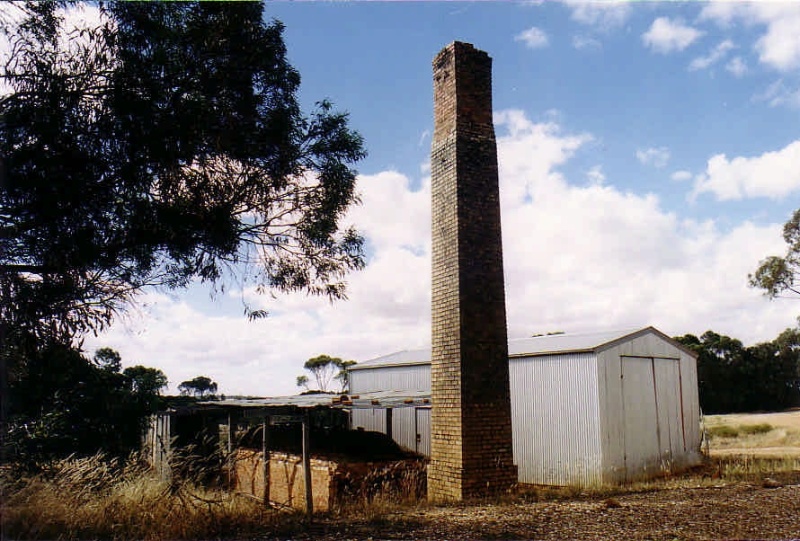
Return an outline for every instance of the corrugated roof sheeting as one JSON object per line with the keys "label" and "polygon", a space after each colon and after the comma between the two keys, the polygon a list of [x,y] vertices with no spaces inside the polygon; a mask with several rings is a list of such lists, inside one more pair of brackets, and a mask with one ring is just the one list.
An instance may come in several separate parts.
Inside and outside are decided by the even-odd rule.
{"label": "corrugated roof sheeting", "polygon": [[387,407],[398,408],[430,405],[430,392],[425,390],[413,391],[400,391],[386,390],[366,393],[353,393],[349,395],[327,394],[314,394],[252,399],[231,399],[200,402],[200,406],[224,408],[228,407],[241,408],[280,408],[293,407],[303,409],[321,407],[333,407],[351,409],[361,408],[370,409],[378,407]]}
{"label": "corrugated roof sheeting", "polygon": [[509,341],[509,356],[516,356],[539,355],[550,353],[575,352],[590,351],[635,333],[640,329],[617,330],[570,334],[558,334],[538,336],[513,340]]}
{"label": "corrugated roof sheeting", "polygon": [[[595,351],[609,347],[613,347],[617,342],[643,335],[650,335],[654,342],[661,342],[665,340],[680,349],[682,346],[674,342],[670,337],[651,327],[639,329],[629,329],[570,334],[558,334],[537,336],[510,340],[508,344],[510,357],[543,355],[573,352],[582,352]],[[430,348],[414,349],[396,352],[360,363],[350,368],[350,372],[357,372],[379,367],[394,366],[402,366],[420,364],[430,364],[431,354]]]}

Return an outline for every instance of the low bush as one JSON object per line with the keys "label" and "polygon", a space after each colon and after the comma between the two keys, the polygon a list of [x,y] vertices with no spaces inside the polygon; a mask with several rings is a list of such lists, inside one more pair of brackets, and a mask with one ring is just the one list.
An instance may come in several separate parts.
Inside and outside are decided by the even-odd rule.
{"label": "low bush", "polygon": [[739,436],[739,431],[737,428],[727,425],[720,425],[716,426],[713,426],[708,429],[708,432],[711,437],[734,438]]}
{"label": "low bush", "polygon": [[763,434],[767,433],[773,430],[774,428],[773,426],[767,423],[758,423],[760,424],[746,425],[741,425],[739,429],[741,433],[750,435]]}

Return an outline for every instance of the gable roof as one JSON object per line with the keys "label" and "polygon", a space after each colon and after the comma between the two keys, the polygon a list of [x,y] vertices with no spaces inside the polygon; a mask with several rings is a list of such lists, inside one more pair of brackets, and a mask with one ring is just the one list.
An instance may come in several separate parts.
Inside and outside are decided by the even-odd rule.
{"label": "gable roof", "polygon": [[[697,354],[651,326],[640,329],[629,329],[570,334],[556,334],[509,340],[508,345],[510,358],[528,357],[570,353],[596,353],[612,347],[622,342],[633,339],[645,334],[654,333],[695,358]],[[415,350],[404,350],[369,360],[350,367],[350,371],[381,367],[419,365],[430,365],[431,351],[429,347]]]}

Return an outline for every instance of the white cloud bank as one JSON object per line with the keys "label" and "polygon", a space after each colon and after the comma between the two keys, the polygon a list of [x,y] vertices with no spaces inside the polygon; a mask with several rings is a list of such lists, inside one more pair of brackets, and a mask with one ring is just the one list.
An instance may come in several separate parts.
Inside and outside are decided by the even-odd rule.
{"label": "white cloud bank", "polygon": [[755,157],[736,157],[730,160],[723,154],[715,155],[708,160],[705,172],[696,178],[692,197],[705,193],[713,193],[718,200],[738,200],[758,197],[780,199],[800,190],[800,139],[777,151],[771,151]]}
{"label": "white cloud bank", "polygon": [[[797,304],[768,301],[746,285],[746,277],[764,256],[783,251],[780,224],[762,227],[746,222],[722,232],[713,221],[695,222],[665,211],[656,196],[622,192],[597,167],[590,175],[605,181],[586,184],[583,178],[570,182],[558,169],[593,138],[588,134],[565,133],[556,122],[534,123],[521,111],[497,112],[498,140],[509,337],[558,330],[570,332],[654,325],[670,334],[701,333],[710,328],[750,342],[771,339],[794,322]],[[367,268],[350,277],[349,301],[334,304],[301,295],[249,299],[270,311],[268,319],[249,323],[240,315],[205,315],[179,300],[153,295],[151,312],[128,326],[117,326],[87,346],[109,345],[121,351],[125,365],[140,363],[164,369],[174,386],[181,381],[204,373],[219,383],[222,392],[267,395],[294,393],[294,382],[306,358],[323,353],[361,361],[389,352],[426,345],[430,339],[430,179],[417,183],[397,172],[388,171],[358,178],[364,204],[353,210],[350,217],[366,235],[373,251]],[[741,164],[735,160],[725,166],[734,169]]]}
{"label": "white cloud bank", "polygon": [[660,17],[654,20],[649,30],[642,35],[642,39],[643,43],[654,51],[663,54],[680,51],[685,49],[703,35],[703,32],[686,25],[680,20],[672,20],[667,17]]}

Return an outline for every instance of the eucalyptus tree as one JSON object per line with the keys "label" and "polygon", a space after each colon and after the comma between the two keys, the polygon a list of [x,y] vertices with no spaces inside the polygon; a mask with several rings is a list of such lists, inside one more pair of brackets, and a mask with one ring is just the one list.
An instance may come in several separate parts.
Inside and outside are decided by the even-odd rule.
{"label": "eucalyptus tree", "polygon": [[[100,4],[98,24],[72,33],[65,30],[64,13],[76,6],[63,2],[26,2],[16,16],[0,16],[0,26],[12,47],[0,72],[5,93],[0,100],[0,150],[2,181],[0,192],[0,324],[5,352],[50,340],[76,344],[84,334],[104,328],[148,286],[179,288],[199,279],[221,289],[232,280],[260,291],[300,291],[337,299],[345,297],[345,274],[364,265],[362,236],[341,222],[348,207],[357,203],[355,164],[365,156],[362,137],[350,128],[347,115],[323,100],[310,114],[302,111],[297,98],[301,75],[288,63],[281,22],[265,19],[263,3],[148,2]],[[244,307],[250,317],[265,316],[265,312]]]}

